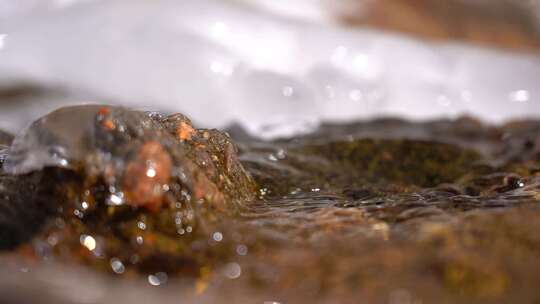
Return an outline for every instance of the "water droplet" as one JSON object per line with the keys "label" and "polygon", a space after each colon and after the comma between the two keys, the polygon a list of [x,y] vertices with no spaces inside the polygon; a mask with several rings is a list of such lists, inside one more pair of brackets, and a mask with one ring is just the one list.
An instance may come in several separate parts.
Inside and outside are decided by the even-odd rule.
{"label": "water droplet", "polygon": [[243,256],[247,255],[248,251],[248,250],[247,246],[243,245],[238,245],[236,248],[236,250],[237,254]]}
{"label": "water droplet", "polygon": [[177,215],[175,218],[175,224],[177,225],[181,225],[182,223],[182,221],[181,216]]}
{"label": "water droplet", "polygon": [[86,235],[85,236],[84,234],[80,236],[80,243],[89,250],[92,251],[96,248],[96,241],[92,236]]}
{"label": "water droplet", "polygon": [[224,268],[224,275],[230,279],[236,279],[240,277],[241,275],[241,268],[239,264],[234,262],[230,263],[228,263]]}
{"label": "water droplet", "polygon": [[75,209],[73,213],[75,213],[73,214],[79,218],[83,218],[84,216],[84,215],[80,210],[76,209]]}
{"label": "water droplet", "polygon": [[106,204],[112,206],[117,206],[122,205],[124,201],[123,198],[123,193],[121,192],[118,193],[109,195],[109,196],[106,201]]}
{"label": "water droplet", "polygon": [[148,276],[148,282],[153,286],[158,286],[162,285],[166,283],[168,279],[168,275],[166,273],[162,272],[158,272],[157,274],[151,275]]}
{"label": "water droplet", "polygon": [[124,273],[125,269],[125,267],[123,263],[117,258],[113,258],[110,260],[110,264],[112,269],[115,273],[120,274]]}
{"label": "water droplet", "polygon": [[218,242],[222,241],[223,240],[223,236],[221,232],[217,232],[213,233],[213,236],[212,236],[215,241]]}
{"label": "water droplet", "polygon": [[156,170],[153,168],[149,168],[146,172],[146,176],[150,178],[152,178],[156,176]]}

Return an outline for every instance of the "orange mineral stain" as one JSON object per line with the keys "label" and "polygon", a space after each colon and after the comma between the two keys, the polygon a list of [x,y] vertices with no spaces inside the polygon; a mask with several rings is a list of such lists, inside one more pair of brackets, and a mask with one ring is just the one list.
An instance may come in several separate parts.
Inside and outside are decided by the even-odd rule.
{"label": "orange mineral stain", "polygon": [[128,204],[135,206],[141,206],[156,211],[160,209],[163,202],[163,195],[164,193],[163,186],[169,183],[171,176],[172,160],[170,155],[162,145],[155,141],[151,141],[144,144],[140,149],[136,158],[129,163],[124,174],[123,184]]}
{"label": "orange mineral stain", "polygon": [[176,134],[178,139],[183,140],[191,140],[191,139],[195,132],[194,128],[189,124],[186,122],[180,122],[176,128]]}

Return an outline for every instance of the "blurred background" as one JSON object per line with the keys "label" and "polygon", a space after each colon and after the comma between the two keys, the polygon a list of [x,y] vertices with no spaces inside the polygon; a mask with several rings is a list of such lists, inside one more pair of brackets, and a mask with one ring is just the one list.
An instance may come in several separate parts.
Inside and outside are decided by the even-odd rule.
{"label": "blurred background", "polygon": [[540,1],[478,0],[221,0],[0,0],[0,129],[17,132],[37,117],[61,105],[88,103],[107,103],[166,112],[184,112],[200,126],[223,127],[236,122],[255,135],[266,138],[309,132],[323,121],[348,121],[383,116],[396,116],[418,120],[471,115],[492,124],[519,118],[539,118],[538,98],[540,91]]}

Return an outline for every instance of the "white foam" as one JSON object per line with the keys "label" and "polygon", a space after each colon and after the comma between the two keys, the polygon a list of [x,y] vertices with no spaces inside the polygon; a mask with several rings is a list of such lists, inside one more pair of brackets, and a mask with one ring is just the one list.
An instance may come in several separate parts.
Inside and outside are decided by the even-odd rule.
{"label": "white foam", "polygon": [[[115,102],[131,106],[183,112],[204,125],[219,127],[236,120],[258,135],[270,137],[303,130],[322,120],[343,120],[395,115],[415,119],[425,119],[469,113],[494,123],[518,117],[538,117],[540,113],[540,57],[510,53],[454,44],[437,45],[372,30],[343,28],[326,23],[305,22],[227,2],[206,0],[179,1],[165,0],[97,0],[57,10],[35,13],[31,19],[6,21],[5,29],[8,36],[0,53],[0,84],[13,78],[30,80],[46,86],[69,88],[108,98],[96,102]],[[0,119],[11,113],[2,111]]]}

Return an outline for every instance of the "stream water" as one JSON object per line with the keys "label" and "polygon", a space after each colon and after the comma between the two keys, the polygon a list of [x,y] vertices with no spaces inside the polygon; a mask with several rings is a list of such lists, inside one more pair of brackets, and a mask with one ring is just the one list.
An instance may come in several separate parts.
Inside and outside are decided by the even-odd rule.
{"label": "stream water", "polygon": [[344,124],[324,124],[308,135],[265,141],[254,138],[237,125],[225,132],[194,128],[185,116],[140,112],[105,106],[82,106],[61,109],[39,120],[13,140],[7,135],[3,136],[0,219],[3,264],[14,272],[37,273],[43,265],[71,265],[74,272],[81,265],[113,282],[145,282],[151,287],[163,287],[163,293],[181,287],[185,298],[210,296],[248,301],[355,303],[506,303],[510,302],[533,303],[539,299],[535,284],[540,268],[539,202],[540,188],[540,121],[517,121],[494,127],[469,117],[420,123],[396,119],[381,119]]}

